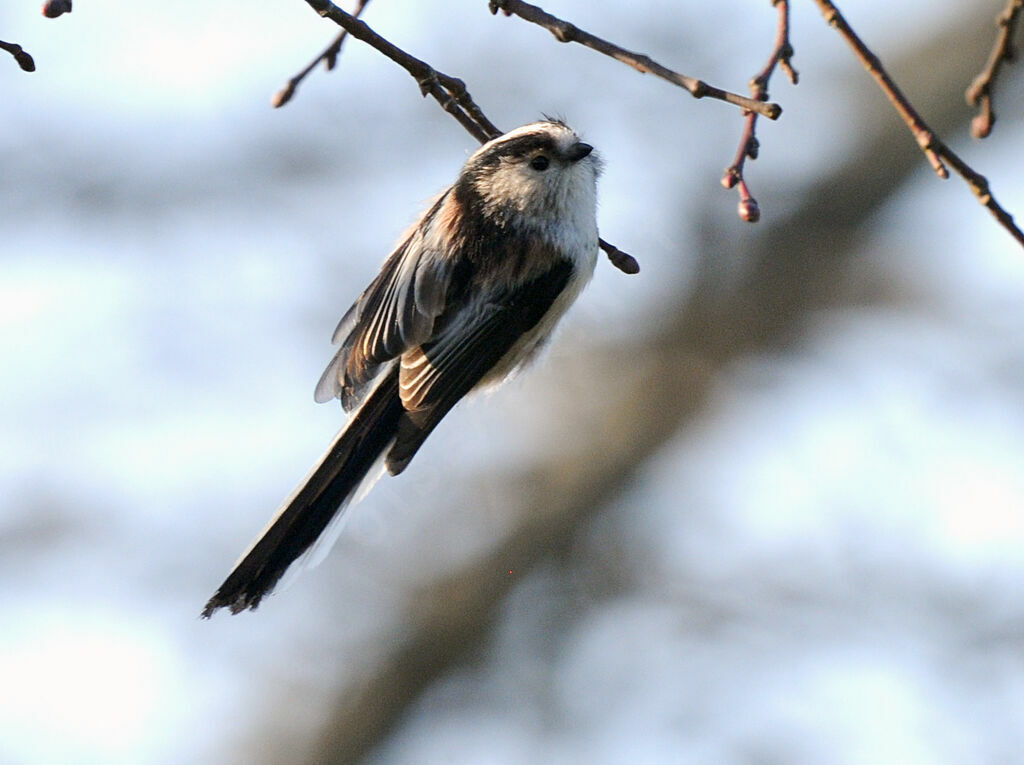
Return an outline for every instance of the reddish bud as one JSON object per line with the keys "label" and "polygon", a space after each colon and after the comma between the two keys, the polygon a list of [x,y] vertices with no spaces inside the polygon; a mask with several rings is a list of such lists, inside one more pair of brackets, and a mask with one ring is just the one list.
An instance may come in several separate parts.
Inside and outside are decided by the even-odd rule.
{"label": "reddish bud", "polygon": [[987,137],[991,132],[993,126],[993,122],[987,113],[983,112],[973,118],[971,124],[971,133],[973,137],[979,139]]}
{"label": "reddish bud", "polygon": [[290,101],[295,91],[295,86],[294,82],[288,82],[290,83],[274,94],[271,100],[273,108],[279,108]]}
{"label": "reddish bud", "polygon": [[757,201],[752,197],[748,197],[740,200],[738,207],[738,212],[739,216],[744,222],[755,223],[760,219],[760,211]]}
{"label": "reddish bud", "polygon": [[64,14],[72,12],[72,0],[47,0],[42,7],[42,12],[45,17],[50,18],[56,18]]}

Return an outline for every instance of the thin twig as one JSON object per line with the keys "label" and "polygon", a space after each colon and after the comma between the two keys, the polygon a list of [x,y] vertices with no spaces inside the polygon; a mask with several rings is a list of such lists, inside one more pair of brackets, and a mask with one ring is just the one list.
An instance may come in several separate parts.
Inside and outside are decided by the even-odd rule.
{"label": "thin twig", "polygon": [[635,68],[642,73],[651,73],[687,90],[696,98],[708,97],[724,101],[758,113],[774,120],[781,116],[782,110],[778,104],[758,101],[712,86],[702,80],[679,73],[664,66],[645,55],[630,51],[587,32],[572,24],[549,14],[539,7],[520,0],[489,0],[489,8],[494,15],[500,10],[507,16],[514,15],[545,28],[560,42],[576,42]]}
{"label": "thin twig", "polygon": [[[337,59],[345,39],[348,34],[347,30],[343,28],[328,47],[301,71],[290,79],[287,84],[272,97],[272,104],[274,108],[279,108],[290,101],[302,80],[322,61],[327,71],[333,70],[336,65]],[[360,16],[370,0],[359,0],[352,14],[356,19]]]}
{"label": "thin twig", "polygon": [[[734,161],[725,171],[721,183],[727,189],[737,187],[740,199],[738,208],[740,219],[749,222],[757,222],[760,217],[759,205],[750,192],[743,174],[746,159],[756,160],[759,150],[759,142],[756,136],[756,123],[759,115],[755,111],[745,110],[745,126]],[[778,24],[772,53],[763,69],[750,80],[750,88],[753,98],[761,103],[768,100],[768,83],[777,65],[783,70],[795,86],[798,82],[798,72],[790,65],[794,51],[789,39],[789,0],[771,0],[778,12]]]}
{"label": "thin twig", "polygon": [[[368,44],[402,67],[419,83],[422,94],[431,96],[463,126],[473,136],[482,143],[501,135],[502,131],[491,122],[471,97],[463,81],[438,71],[425,62],[410,55],[377,33],[362,21],[339,8],[328,0],[305,0],[321,16],[333,21],[354,37]],[[635,258],[600,238],[599,245],[604,250],[612,264],[627,274],[639,273],[639,265]]]}
{"label": "thin twig", "polygon": [[979,107],[979,112],[972,122],[971,132],[975,138],[984,138],[990,134],[996,119],[993,107],[993,92],[995,82],[1004,61],[1012,61],[1015,56],[1012,39],[1021,12],[1024,8],[1024,0],[1008,0],[1006,6],[996,19],[998,31],[996,39],[985,67],[968,88],[965,94],[968,104]]}
{"label": "thin twig", "polygon": [[1000,224],[1024,247],[1024,233],[1015,224],[1012,216],[1000,205],[992,194],[987,179],[968,165],[931,130],[888,74],[875,54],[871,52],[851,28],[836,6],[828,0],[814,0],[819,7],[826,21],[837,30],[853,49],[857,57],[882,89],[904,121],[939,177],[945,179],[949,175],[945,162],[949,163],[968,184],[980,203],[987,207]]}
{"label": "thin twig", "polygon": [[11,54],[23,71],[30,72],[35,71],[35,64],[31,55],[18,44],[14,43],[10,43],[0,40],[0,49],[4,50]]}
{"label": "thin twig", "polygon": [[422,95],[431,95],[439,104],[462,124],[465,129],[482,143],[502,133],[486,118],[472,100],[462,81],[438,71],[426,63],[410,55],[377,33],[362,21],[341,9],[329,0],[306,0],[307,4],[320,15],[336,23],[354,37],[368,44],[405,69],[419,84]]}

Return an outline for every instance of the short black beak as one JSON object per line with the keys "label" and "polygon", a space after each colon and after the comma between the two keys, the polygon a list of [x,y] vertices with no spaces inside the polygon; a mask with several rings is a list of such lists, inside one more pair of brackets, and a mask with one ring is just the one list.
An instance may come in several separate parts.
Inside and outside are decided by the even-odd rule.
{"label": "short black beak", "polygon": [[589,155],[593,150],[593,146],[582,142],[576,142],[567,152],[566,156],[569,161],[575,162],[580,160]]}

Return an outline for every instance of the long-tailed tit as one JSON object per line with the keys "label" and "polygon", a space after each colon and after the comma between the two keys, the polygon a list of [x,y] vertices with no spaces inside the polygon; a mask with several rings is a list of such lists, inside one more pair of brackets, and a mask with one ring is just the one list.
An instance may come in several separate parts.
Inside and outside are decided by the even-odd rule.
{"label": "long-tailed tit", "polygon": [[442,418],[470,390],[502,380],[532,357],[591,277],[597,257],[596,182],[602,164],[592,148],[561,121],[547,120],[523,126],[486,143],[469,158],[453,185],[441,193],[384,264],[381,271],[339,323],[332,340],[340,347],[315,388],[318,403],[338,397],[351,417],[315,467],[285,501],[280,510],[205,606],[204,618],[225,606],[234,613],[257,607],[291,565],[330,538],[329,528],[366,481],[375,479],[380,460],[392,476],[401,473]]}

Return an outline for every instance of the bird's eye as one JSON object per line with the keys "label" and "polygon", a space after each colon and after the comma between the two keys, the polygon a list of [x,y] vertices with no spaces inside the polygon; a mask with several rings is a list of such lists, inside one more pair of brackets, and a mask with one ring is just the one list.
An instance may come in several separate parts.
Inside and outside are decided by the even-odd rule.
{"label": "bird's eye", "polygon": [[537,171],[544,171],[549,167],[550,161],[548,157],[542,154],[533,158],[530,162],[530,166]]}

